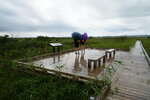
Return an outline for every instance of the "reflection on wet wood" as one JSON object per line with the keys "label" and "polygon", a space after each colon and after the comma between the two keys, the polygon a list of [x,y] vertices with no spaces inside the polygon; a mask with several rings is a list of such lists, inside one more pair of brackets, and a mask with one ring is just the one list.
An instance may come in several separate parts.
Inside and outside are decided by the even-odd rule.
{"label": "reflection on wet wood", "polygon": [[103,69],[103,67],[97,67],[95,70],[94,68],[91,72],[91,69],[88,69],[88,76],[96,77]]}
{"label": "reflection on wet wood", "polygon": [[56,54],[57,53],[50,55],[48,54],[41,56],[34,57],[32,60],[34,61],[34,65],[39,66],[43,66],[41,67],[47,68],[52,70],[56,70],[57,69],[56,66],[64,66],[61,69],[62,72],[71,73],[75,74],[80,75],[88,76],[88,69],[90,69],[92,73],[92,70],[97,69],[100,65],[100,67],[105,66],[106,60],[105,56],[103,55],[105,55],[105,51],[104,50],[92,49],[78,49],[80,50],[73,51],[60,52]]}

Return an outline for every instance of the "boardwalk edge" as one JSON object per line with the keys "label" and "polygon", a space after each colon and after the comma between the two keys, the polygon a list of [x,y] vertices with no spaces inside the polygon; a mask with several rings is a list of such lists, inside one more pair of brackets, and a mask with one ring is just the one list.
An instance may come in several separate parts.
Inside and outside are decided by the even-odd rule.
{"label": "boardwalk edge", "polygon": [[143,46],[142,42],[140,41],[141,46],[144,54],[149,65],[150,67],[150,59],[148,55]]}

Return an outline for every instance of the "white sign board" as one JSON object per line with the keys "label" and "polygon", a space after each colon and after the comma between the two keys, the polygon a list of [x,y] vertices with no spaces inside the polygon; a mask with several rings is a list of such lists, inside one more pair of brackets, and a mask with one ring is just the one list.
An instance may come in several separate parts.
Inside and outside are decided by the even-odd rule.
{"label": "white sign board", "polygon": [[51,46],[62,46],[62,44],[60,43],[50,43]]}

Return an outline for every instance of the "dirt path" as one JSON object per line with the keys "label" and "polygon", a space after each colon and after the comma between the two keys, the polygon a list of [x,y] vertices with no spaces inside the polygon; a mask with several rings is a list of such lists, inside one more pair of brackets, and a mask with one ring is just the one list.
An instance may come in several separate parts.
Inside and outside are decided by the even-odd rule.
{"label": "dirt path", "polygon": [[106,98],[106,100],[150,100],[150,68],[142,50],[140,43],[140,41],[138,41],[134,44],[136,45],[131,49],[131,51],[125,54],[120,56],[118,53],[119,57],[116,56],[116,59],[119,60],[124,61],[122,62],[125,64],[118,68],[116,72],[112,78],[112,83],[111,90],[112,90]]}

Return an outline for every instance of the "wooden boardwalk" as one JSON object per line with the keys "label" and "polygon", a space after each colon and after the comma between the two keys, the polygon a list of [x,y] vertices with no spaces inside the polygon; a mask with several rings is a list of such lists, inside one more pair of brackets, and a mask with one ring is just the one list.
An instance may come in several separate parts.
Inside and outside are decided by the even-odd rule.
{"label": "wooden boardwalk", "polygon": [[116,54],[116,59],[122,61],[123,63],[123,65],[117,69],[116,73],[113,75],[112,79],[112,83],[111,90],[107,97],[106,96],[106,100],[150,100],[150,68],[143,52],[140,43],[140,41],[138,41],[134,44],[136,45],[131,49],[131,51],[123,55],[124,54],[120,55],[118,53],[119,57],[118,58]]}

